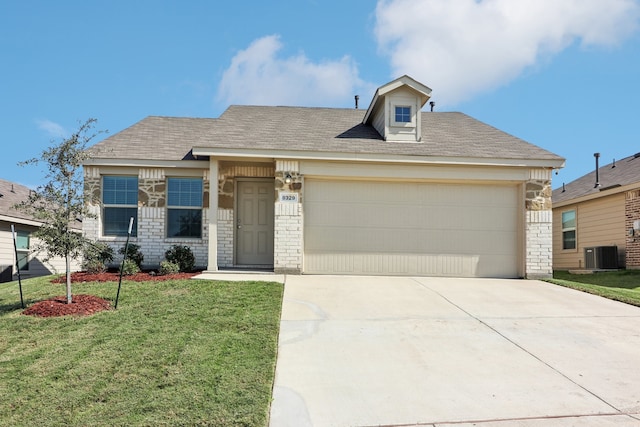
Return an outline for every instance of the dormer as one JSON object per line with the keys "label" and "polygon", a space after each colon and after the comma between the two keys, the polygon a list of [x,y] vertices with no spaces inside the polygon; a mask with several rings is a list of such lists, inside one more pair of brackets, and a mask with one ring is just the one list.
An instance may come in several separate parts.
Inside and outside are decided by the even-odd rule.
{"label": "dormer", "polygon": [[405,75],[377,89],[365,115],[362,123],[372,125],[386,141],[401,142],[421,142],[421,116],[420,111],[429,99],[431,94],[431,89],[408,76]]}

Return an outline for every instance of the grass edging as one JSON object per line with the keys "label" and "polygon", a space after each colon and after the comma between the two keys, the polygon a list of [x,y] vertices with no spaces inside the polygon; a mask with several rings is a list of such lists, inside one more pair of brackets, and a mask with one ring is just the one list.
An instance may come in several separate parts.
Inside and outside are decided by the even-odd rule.
{"label": "grass edging", "polygon": [[[595,295],[620,302],[640,307],[640,271],[599,272],[592,275],[571,275],[570,273],[562,271],[555,271],[553,279],[545,279],[544,281]],[[583,281],[573,280],[566,279],[575,278]],[[635,287],[633,282],[638,283]],[[588,281],[592,283],[584,283]]]}

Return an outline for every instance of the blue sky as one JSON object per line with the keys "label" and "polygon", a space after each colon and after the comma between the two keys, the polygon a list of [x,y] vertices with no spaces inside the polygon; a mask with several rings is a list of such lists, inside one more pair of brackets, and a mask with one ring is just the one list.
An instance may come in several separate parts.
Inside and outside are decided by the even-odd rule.
{"label": "blue sky", "polygon": [[640,152],[638,140],[640,121],[640,0],[284,0],[239,2],[139,0],[79,1],[9,0],[0,2],[0,144],[2,148],[0,178],[35,187],[43,182],[42,172],[33,166],[19,167],[16,163],[37,156],[55,140],[59,141],[90,117],[98,119],[97,128],[113,135],[149,115],[217,117],[231,104],[254,104],[353,107],[355,93],[360,95],[361,108],[366,108],[377,87],[405,73],[432,88],[437,111],[460,111],[567,158],[566,167],[553,176],[554,189],[590,171],[594,166],[593,152],[601,152],[601,165]]}

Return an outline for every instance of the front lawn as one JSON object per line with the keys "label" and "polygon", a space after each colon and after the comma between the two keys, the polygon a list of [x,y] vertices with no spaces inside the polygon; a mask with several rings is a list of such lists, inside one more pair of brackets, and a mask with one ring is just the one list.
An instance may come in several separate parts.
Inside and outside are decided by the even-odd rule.
{"label": "front lawn", "polygon": [[[21,314],[17,281],[0,285],[0,425],[23,426],[88,426],[121,425],[167,426],[172,425],[267,426],[274,375],[283,285],[276,283],[252,282],[222,282],[187,279],[158,282],[123,282],[117,310],[104,311],[89,317],[38,318]],[[64,284],[50,284],[51,277],[23,280],[23,290],[27,306],[41,299],[64,294]],[[73,284],[73,294],[91,294],[114,302],[118,282]]]}
{"label": "front lawn", "polygon": [[548,281],[556,284],[587,292],[611,299],[638,306],[640,306],[640,270],[619,270],[621,271],[599,272],[591,274],[572,274],[567,271],[554,271],[554,278]]}

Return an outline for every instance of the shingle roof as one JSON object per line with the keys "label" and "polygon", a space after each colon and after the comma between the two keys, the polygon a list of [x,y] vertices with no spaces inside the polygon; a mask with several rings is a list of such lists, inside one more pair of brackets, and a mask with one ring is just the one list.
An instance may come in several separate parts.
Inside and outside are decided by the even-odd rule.
{"label": "shingle roof", "polygon": [[[12,182],[6,180],[0,179],[0,215],[16,219],[16,222],[25,221],[35,221],[37,224],[42,222],[31,215],[23,211],[12,208],[16,205],[28,199],[29,195],[32,190],[25,186]],[[81,230],[81,223],[74,221],[70,225],[71,229]]]}
{"label": "shingle roof", "polygon": [[105,159],[190,160],[192,147],[207,148],[290,150],[336,153],[369,153],[393,155],[514,159],[562,160],[559,156],[463,114],[456,112],[422,112],[422,143],[401,143],[384,141],[373,127],[362,123],[366,110],[323,108],[252,106],[230,106],[218,119],[162,117],[149,117],[91,147],[92,157]]}
{"label": "shingle roof", "polygon": [[553,203],[559,203],[594,194],[599,194],[606,195],[608,190],[614,189],[618,187],[636,183],[640,184],[640,153],[615,161],[615,168],[613,162],[609,164],[599,167],[598,171],[599,187],[595,188],[596,178],[596,174],[595,170],[569,183],[564,185],[564,188],[559,188],[553,191],[552,198]]}
{"label": "shingle roof", "polygon": [[33,220],[33,217],[21,211],[14,209],[13,206],[27,199],[31,190],[28,187],[15,183],[6,180],[0,179],[0,215],[8,216],[19,219],[29,220]]}

